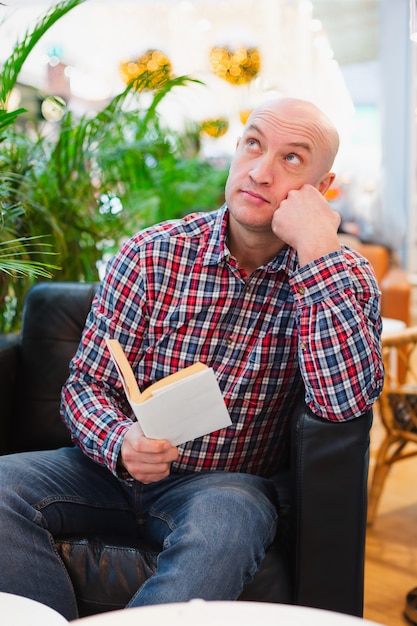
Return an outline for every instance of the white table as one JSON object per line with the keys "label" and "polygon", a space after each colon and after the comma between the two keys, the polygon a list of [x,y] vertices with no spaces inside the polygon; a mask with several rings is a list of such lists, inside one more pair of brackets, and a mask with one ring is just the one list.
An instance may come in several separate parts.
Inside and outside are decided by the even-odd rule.
{"label": "white table", "polygon": [[76,626],[187,626],[259,626],[318,626],[375,626],[376,623],[343,614],[303,607],[278,604],[243,602],[206,602],[202,600],[193,600],[187,603],[167,604],[134,608],[106,613],[85,618],[70,623]]}
{"label": "white table", "polygon": [[17,595],[0,592],[0,621],[2,625],[7,626],[68,626],[67,620],[57,612],[50,608],[38,602]]}
{"label": "white table", "polygon": [[[391,334],[400,332],[406,328],[405,322],[401,320],[390,318],[382,317],[382,337],[386,337]],[[397,376],[397,369],[398,365],[397,360],[397,354],[394,349],[391,349],[389,356],[389,366],[391,373],[395,376]]]}
{"label": "white table", "polygon": [[390,318],[382,317],[382,335],[388,335],[394,333],[400,332],[406,328],[406,323],[401,320]]}

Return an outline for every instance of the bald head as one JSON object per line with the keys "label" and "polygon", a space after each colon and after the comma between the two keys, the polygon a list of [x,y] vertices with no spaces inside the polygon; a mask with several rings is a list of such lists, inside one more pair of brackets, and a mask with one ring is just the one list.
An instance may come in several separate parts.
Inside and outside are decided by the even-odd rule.
{"label": "bald head", "polygon": [[307,129],[315,146],[323,167],[323,171],[329,171],[333,165],[339,146],[339,135],[334,125],[331,121],[317,106],[310,102],[302,99],[294,98],[280,98],[271,100],[265,102],[253,110],[247,121],[247,126],[254,123],[259,116],[269,118],[272,124],[274,122],[274,118],[279,121],[279,124],[295,131],[299,129],[305,133]]}

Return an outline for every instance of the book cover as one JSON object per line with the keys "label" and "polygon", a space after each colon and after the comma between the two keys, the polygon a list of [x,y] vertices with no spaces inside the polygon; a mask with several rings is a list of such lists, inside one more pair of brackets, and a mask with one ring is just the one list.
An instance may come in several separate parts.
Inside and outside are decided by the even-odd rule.
{"label": "book cover", "polygon": [[183,369],[151,385],[141,394],[131,367],[118,340],[106,338],[106,343],[123,385],[127,398],[145,436],[151,438],[168,440],[175,446],[231,425],[230,417],[213,370],[200,362]]}

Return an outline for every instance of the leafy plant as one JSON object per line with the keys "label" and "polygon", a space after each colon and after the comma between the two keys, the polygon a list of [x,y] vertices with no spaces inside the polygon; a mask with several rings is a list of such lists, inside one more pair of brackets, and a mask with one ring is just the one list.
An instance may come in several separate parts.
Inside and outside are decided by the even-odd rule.
{"label": "leafy plant", "polygon": [[185,76],[159,82],[156,90],[150,87],[155,84],[155,75],[142,74],[94,117],[77,117],[68,109],[49,136],[39,132],[29,134],[19,130],[15,122],[20,112],[6,112],[6,103],[25,59],[44,32],[59,18],[85,0],[65,0],[49,11],[15,49],[3,68],[0,104],[0,137],[2,148],[0,158],[0,195],[1,209],[0,240],[0,314],[7,310],[8,314],[3,316],[3,330],[18,327],[24,294],[33,282],[48,275],[57,280],[98,280],[100,262],[118,247],[121,240],[143,227],[161,220],[175,218],[194,210],[214,209],[221,201],[227,172],[200,158],[198,150],[199,127],[179,133],[165,127],[157,110],[161,101],[195,80]]}
{"label": "leafy plant", "polygon": [[[49,249],[51,244],[46,243],[41,236],[17,235],[25,213],[23,197],[26,187],[27,160],[25,150],[22,146],[25,138],[15,133],[14,126],[18,118],[26,110],[22,108],[12,111],[7,110],[8,101],[11,93],[16,84],[21,69],[28,56],[45,32],[61,17],[84,0],[67,0],[58,4],[47,12],[43,19],[36,24],[33,30],[27,33],[4,64],[0,78],[0,141],[2,148],[0,164],[0,296],[1,330],[13,329],[15,320],[20,311],[23,294],[19,297],[19,291],[25,292],[28,284],[21,279],[51,278],[51,271],[58,268],[44,257],[53,254]],[[43,260],[37,258],[42,251]]]}

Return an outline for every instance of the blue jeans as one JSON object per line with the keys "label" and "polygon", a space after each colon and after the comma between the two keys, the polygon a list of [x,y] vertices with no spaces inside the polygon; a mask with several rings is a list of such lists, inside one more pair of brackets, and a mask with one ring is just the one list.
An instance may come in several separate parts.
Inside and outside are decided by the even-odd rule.
{"label": "blue jeans", "polygon": [[277,523],[277,498],[273,482],[253,475],[223,472],[202,472],[183,475],[173,475],[159,482],[148,485],[137,483],[129,484],[116,478],[106,469],[91,461],[77,448],[64,448],[54,451],[22,453],[0,457],[0,591],[26,596],[50,606],[71,620],[78,616],[74,591],[67,572],[57,553],[53,538],[66,535],[124,533],[127,539],[141,533],[161,546],[157,572],[145,582],[130,601],[129,606],[188,601],[194,597],[209,600],[233,600],[238,598],[244,585],[252,579],[275,535]]}

